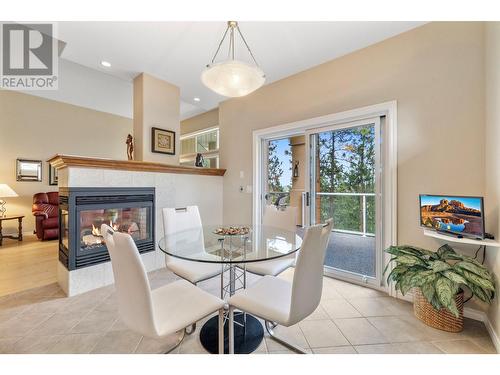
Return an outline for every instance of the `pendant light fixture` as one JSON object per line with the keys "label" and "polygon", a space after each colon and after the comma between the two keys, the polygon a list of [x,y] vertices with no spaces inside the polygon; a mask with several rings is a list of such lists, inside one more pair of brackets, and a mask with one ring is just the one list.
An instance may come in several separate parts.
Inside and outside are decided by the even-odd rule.
{"label": "pendant light fixture", "polygon": [[[258,65],[254,56],[240,30],[237,21],[229,21],[226,30],[212,59],[210,64],[207,65],[201,76],[201,80],[206,87],[219,94],[228,97],[239,97],[247,95],[261,87],[265,81],[265,75]],[[241,61],[235,60],[235,31],[237,31],[245,45],[255,65],[251,65]],[[228,59],[224,61],[216,63],[215,60],[225,39],[229,33],[229,50]]]}

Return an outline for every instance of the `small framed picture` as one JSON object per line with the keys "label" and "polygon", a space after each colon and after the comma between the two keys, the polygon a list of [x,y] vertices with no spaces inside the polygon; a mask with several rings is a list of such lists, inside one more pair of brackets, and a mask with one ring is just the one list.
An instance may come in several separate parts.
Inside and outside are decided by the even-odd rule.
{"label": "small framed picture", "polygon": [[160,153],[172,155],[175,155],[175,132],[168,130],[152,127],[152,147],[151,151],[156,153]]}
{"label": "small framed picture", "polygon": [[49,168],[49,185],[58,185],[58,174],[57,169],[56,169],[49,163],[48,162]]}
{"label": "small framed picture", "polygon": [[42,160],[38,160],[16,159],[16,180],[21,181],[42,182]]}

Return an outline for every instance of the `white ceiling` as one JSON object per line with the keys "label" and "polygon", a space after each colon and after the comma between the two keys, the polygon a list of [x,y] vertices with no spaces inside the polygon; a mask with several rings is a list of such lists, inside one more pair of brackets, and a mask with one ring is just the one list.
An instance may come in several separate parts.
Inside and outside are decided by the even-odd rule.
{"label": "white ceiling", "polygon": [[[213,108],[226,99],[205,88],[200,80],[200,75],[206,64],[210,62],[227,24],[222,22],[60,22],[58,28],[59,38],[67,43],[62,58],[115,76],[128,81],[141,72],[148,73],[179,86],[181,91],[181,117],[186,118]],[[424,22],[240,22],[240,28],[261,67],[267,75],[266,84],[275,81],[422,25]],[[236,58],[249,62],[249,56],[238,38],[236,48]],[[111,68],[104,68],[99,64],[104,59],[112,64]],[[227,47],[218,55],[223,58],[227,53]],[[199,97],[202,101],[194,102],[193,97]]]}

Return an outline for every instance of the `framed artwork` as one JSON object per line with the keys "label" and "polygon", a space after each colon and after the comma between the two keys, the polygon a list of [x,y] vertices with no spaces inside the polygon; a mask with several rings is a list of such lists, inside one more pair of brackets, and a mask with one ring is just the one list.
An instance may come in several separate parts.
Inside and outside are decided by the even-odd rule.
{"label": "framed artwork", "polygon": [[172,155],[175,155],[175,132],[168,130],[152,127],[152,147],[151,151],[156,153],[160,153]]}
{"label": "framed artwork", "polygon": [[49,170],[49,185],[58,185],[58,174],[57,169],[56,169],[49,163],[48,162]]}
{"label": "framed artwork", "polygon": [[42,182],[42,160],[38,160],[16,159],[16,180],[21,181]]}

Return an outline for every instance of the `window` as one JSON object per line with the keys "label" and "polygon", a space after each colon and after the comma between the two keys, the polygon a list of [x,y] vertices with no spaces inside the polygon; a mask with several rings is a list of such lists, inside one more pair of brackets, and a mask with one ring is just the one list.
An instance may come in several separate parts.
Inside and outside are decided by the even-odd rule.
{"label": "window", "polygon": [[204,168],[219,168],[219,127],[213,128],[202,131],[181,136],[181,147],[180,164],[187,166],[194,166],[197,153],[201,153],[204,159],[203,164]]}

